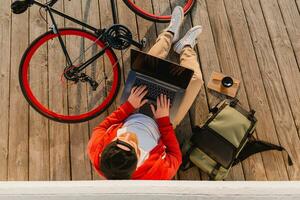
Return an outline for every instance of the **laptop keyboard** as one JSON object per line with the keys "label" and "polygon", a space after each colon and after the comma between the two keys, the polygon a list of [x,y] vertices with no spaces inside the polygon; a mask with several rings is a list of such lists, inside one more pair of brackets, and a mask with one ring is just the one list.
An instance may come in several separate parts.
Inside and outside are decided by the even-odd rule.
{"label": "laptop keyboard", "polygon": [[151,100],[156,102],[157,97],[161,94],[163,94],[167,96],[170,100],[170,102],[172,105],[176,92],[173,91],[166,88],[160,87],[159,85],[151,83],[147,81],[142,80],[137,78],[134,85],[135,86],[145,85],[147,88],[148,92],[146,96],[147,99]]}

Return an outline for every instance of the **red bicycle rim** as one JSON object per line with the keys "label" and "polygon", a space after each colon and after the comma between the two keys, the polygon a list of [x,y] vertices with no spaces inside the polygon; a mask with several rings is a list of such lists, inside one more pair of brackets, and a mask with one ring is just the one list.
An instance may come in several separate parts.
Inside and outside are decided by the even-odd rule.
{"label": "red bicycle rim", "polygon": [[[132,0],[128,0],[127,2],[134,8],[143,15],[144,15],[150,18],[161,20],[169,20],[171,19],[171,15],[168,15],[158,16],[154,14],[148,12],[144,10],[139,7],[134,3],[133,4]],[[193,4],[193,0],[188,0],[183,9],[185,14],[190,8],[191,8]]]}
{"label": "red bicycle rim", "polygon": [[[78,115],[64,115],[56,113],[50,110],[46,107],[40,103],[34,95],[29,85],[28,77],[29,63],[32,57],[38,48],[46,42],[51,39],[57,37],[57,34],[46,34],[35,43],[30,49],[27,53],[27,55],[23,63],[22,72],[22,76],[21,76],[24,89],[28,99],[32,103],[34,107],[47,116],[51,118],[55,119],[59,121],[63,121],[72,122],[83,121],[88,118],[95,115],[103,110],[111,101],[114,97],[117,91],[119,79],[118,68],[116,64],[117,60],[114,53],[108,48],[105,53],[108,57],[112,65],[116,67],[113,68],[113,74],[114,78],[113,80],[112,87],[105,100],[97,107],[89,112]],[[73,29],[67,29],[65,30],[60,30],[60,35],[75,35],[87,38],[95,42],[102,48],[104,47],[103,42],[99,40],[94,36],[84,31]]]}

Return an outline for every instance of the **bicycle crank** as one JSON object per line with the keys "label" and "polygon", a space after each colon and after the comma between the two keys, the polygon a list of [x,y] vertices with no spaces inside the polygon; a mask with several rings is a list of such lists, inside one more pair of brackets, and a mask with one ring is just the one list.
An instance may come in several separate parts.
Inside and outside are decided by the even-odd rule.
{"label": "bicycle crank", "polygon": [[115,49],[119,50],[123,50],[127,49],[130,45],[133,45],[139,48],[139,49],[143,49],[146,45],[146,38],[142,39],[142,41],[140,42],[133,40],[132,34],[130,30],[125,26],[119,24],[111,26],[109,29],[107,29],[103,35],[103,40],[107,42],[109,46]]}

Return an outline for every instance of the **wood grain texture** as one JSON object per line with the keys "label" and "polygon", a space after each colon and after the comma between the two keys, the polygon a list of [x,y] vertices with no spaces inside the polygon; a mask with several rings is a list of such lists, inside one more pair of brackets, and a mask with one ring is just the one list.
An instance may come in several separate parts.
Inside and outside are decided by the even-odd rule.
{"label": "wood grain texture", "polygon": [[[104,99],[100,96],[105,94],[106,91],[102,92],[104,90],[105,90],[106,82],[100,82],[100,78],[104,79],[104,58],[99,58],[86,69],[86,73],[100,84],[99,88],[105,86],[103,90],[99,90],[93,91],[91,87],[87,84],[87,101],[88,107],[92,107],[94,105],[100,105],[95,102],[99,101],[100,102]],[[99,2],[90,0],[81,0],[82,5],[83,21],[88,24],[97,28],[101,27],[101,11],[99,7]],[[89,137],[91,137],[92,131],[100,122],[108,114],[106,110],[104,113],[94,119],[90,120],[88,123],[89,133]],[[100,47],[87,41],[85,44],[85,49],[91,48],[91,50],[87,50],[85,57],[86,60],[94,55],[99,51],[100,51]],[[96,180],[100,179],[96,172],[93,168],[91,162],[90,163],[92,179]],[[103,8],[103,5],[100,6]],[[89,46],[94,45],[91,47]]]}
{"label": "wood grain texture", "polygon": [[297,7],[297,8],[300,14],[300,0],[295,0]]}
{"label": "wood grain texture", "polygon": [[[147,40],[147,44],[145,49],[144,50],[144,51],[148,51],[155,43],[157,36],[155,23],[151,22],[148,20],[146,20],[139,16],[137,16],[137,22],[139,38],[141,39],[146,38]],[[152,1],[136,1],[136,4],[142,8],[150,13],[153,13]]]}
{"label": "wood grain texture", "polygon": [[[100,14],[99,1],[83,0],[81,1],[82,7],[82,13],[83,17],[82,17],[84,22],[97,28],[100,28],[101,24],[100,18]],[[98,82],[98,77],[102,77],[102,71],[104,63],[104,58],[99,58],[101,59],[96,60],[91,66],[86,69],[86,73],[93,78]],[[94,105],[94,104],[98,98],[100,102],[102,100],[97,96],[103,94],[97,90],[98,91],[92,91],[92,90],[88,84],[87,87],[87,101],[88,107]],[[105,111],[104,113],[94,119],[88,121],[89,137],[90,139],[94,127],[99,124],[100,120],[101,119],[108,114]],[[88,50],[85,56],[85,60],[93,56],[97,52],[101,49],[96,46],[98,45],[93,45],[93,44],[90,42],[86,42],[85,45],[85,49],[90,48],[92,50]],[[95,170],[94,171],[91,162],[88,163],[90,163],[91,171],[91,178],[95,180],[100,180],[100,178],[97,174]],[[90,47],[90,45],[94,46]],[[99,83],[101,86],[100,82]],[[99,88],[101,87],[100,85]]]}
{"label": "wood grain texture", "polygon": [[[296,1],[290,0],[285,0],[287,1],[282,0],[278,0],[278,2],[281,12],[290,40],[293,47],[293,49],[298,65],[299,71],[300,69],[300,25],[299,20],[300,22],[300,14],[297,5]],[[298,134],[299,132],[299,123],[296,119],[296,123],[298,127]]]}
{"label": "wood grain texture", "polygon": [[[273,118],[278,136],[280,141],[281,135],[285,133],[291,131],[288,129],[293,129],[293,127],[288,127],[283,124],[288,123],[292,118],[288,107],[287,100],[282,82],[280,80],[280,74],[277,67],[278,66],[276,60],[268,33],[263,14],[260,7],[260,3],[257,1],[243,1],[243,4],[248,22],[257,58],[262,77],[266,91]],[[283,169],[285,168],[285,164],[280,153],[273,152],[275,160],[274,164],[270,165],[265,165],[268,180],[287,180],[287,172]],[[273,136],[268,134],[266,137],[261,137],[261,139],[274,143],[278,143],[278,139]],[[272,157],[267,156],[263,158],[265,163],[270,163],[270,160],[265,160]],[[286,116],[290,116],[290,120],[286,119]],[[284,148],[286,146],[283,144]]]}
{"label": "wood grain texture", "polygon": [[[128,27],[132,34],[133,39],[138,40],[139,38],[136,21],[136,15],[132,12],[127,7],[122,1],[116,1],[117,3],[117,7],[118,13],[119,23]],[[125,82],[130,69],[130,49],[126,49],[121,52],[121,57],[119,56],[120,61],[122,61],[122,69],[121,67],[122,73],[122,78],[121,82],[122,82],[120,89],[120,92],[116,99],[117,105],[120,105],[121,101],[120,100],[124,86],[124,80]],[[132,46],[130,47],[136,49],[136,47]]]}
{"label": "wood grain texture", "polygon": [[[166,0],[161,1],[153,0],[152,0],[153,10],[154,13],[160,13],[164,15],[170,15],[171,13],[171,11],[170,2]],[[162,32],[162,30],[166,28],[168,25],[168,23],[156,23],[157,32],[158,34]]]}
{"label": "wood grain texture", "polygon": [[[264,86],[261,77],[256,57],[248,27],[245,15],[244,16],[243,7],[241,1],[237,0],[231,0],[233,1],[224,0],[225,4],[229,21],[231,26],[232,31],[238,57],[240,64],[241,71],[243,76],[247,98],[249,102],[250,107],[257,111],[256,116],[259,122],[256,129],[256,136],[261,137],[261,135],[271,134],[276,138],[276,133],[273,122],[274,121],[270,120],[272,116],[269,108]],[[243,168],[245,176],[247,180],[267,180],[266,174],[264,166],[271,163],[264,163],[263,164],[261,154],[256,155],[251,157],[243,162]],[[253,81],[254,78],[257,81]],[[271,165],[273,165],[273,161]]]}
{"label": "wood grain texture", "polygon": [[[135,14],[130,11],[123,2],[117,2],[118,15],[119,19],[119,23],[128,27],[132,34],[133,38],[133,39],[138,40],[139,38],[137,29],[136,18]],[[125,80],[126,80],[128,73],[130,69],[130,52],[129,50],[125,50],[123,51],[122,52],[122,58],[123,62],[124,74]],[[136,48],[134,47],[132,46],[132,48]]]}
{"label": "wood grain texture", "polygon": [[8,152],[8,142],[9,134],[8,136],[9,128],[9,98],[10,72],[11,64],[10,66],[11,48],[11,13],[9,9],[10,1],[6,1],[1,3],[0,10],[0,60],[2,63],[0,69],[0,92],[1,96],[0,101],[1,108],[0,117],[0,159],[1,166],[0,167],[0,180],[3,181],[7,180]]}
{"label": "wood grain texture", "polygon": [[[247,108],[248,104],[247,98],[245,92],[245,87],[243,83],[243,79],[239,68],[239,64],[233,39],[224,4],[222,0],[211,0],[206,2],[207,4],[211,25],[215,41],[216,48],[223,74],[224,73],[230,75],[240,80],[241,84],[239,92],[237,97],[243,105]],[[229,180],[244,180],[244,176],[241,164],[239,164],[230,172],[229,176]]]}
{"label": "wood grain texture", "polygon": [[9,137],[9,144],[8,167],[8,180],[28,180],[28,123],[28,105],[26,101],[21,92],[18,79],[18,67],[22,56],[26,49],[28,45],[28,40],[29,36],[28,27],[29,14],[28,11],[21,15],[12,15],[12,30],[11,34],[13,39],[11,44],[11,48],[14,55],[11,59],[10,90],[10,96]]}
{"label": "wood grain texture", "polygon": [[[192,11],[191,17],[193,26],[200,25],[204,28],[198,40],[197,46],[200,63],[203,78],[204,82],[204,86],[201,89],[199,94],[195,100],[194,104],[190,110],[190,119],[193,125],[201,126],[206,120],[209,113],[209,108],[214,106],[221,100],[208,91],[205,85],[207,85],[210,77],[213,71],[221,71],[217,54],[209,18],[208,13],[206,2],[205,0],[199,0],[196,4]],[[209,178],[207,175],[200,171],[202,180],[208,180]]]}
{"label": "wood grain texture", "polygon": [[[70,124],[70,142],[71,164],[71,170],[72,180],[87,180],[91,179],[91,170],[90,161],[86,153],[87,144],[89,139],[89,131],[88,122],[82,122],[84,123]],[[68,95],[69,113],[71,114],[87,112],[88,107],[87,104],[87,83],[80,83],[74,84],[68,84]],[[79,57],[79,63],[81,63],[85,60],[84,51],[85,40],[78,38],[71,38],[66,40],[66,46],[69,52],[71,59],[74,60]],[[82,5],[80,1],[65,1],[65,12],[76,19],[83,20]],[[66,27],[74,27],[81,28],[80,26],[70,21],[66,21]]]}
{"label": "wood grain texture", "polygon": [[300,26],[300,22],[299,24],[300,16],[297,12],[296,6],[294,2],[284,1],[278,1],[279,5],[275,2],[271,2],[261,1],[262,8],[265,14],[266,20],[273,46],[276,56],[279,68],[286,90],[288,97],[295,122],[299,134],[300,120],[300,71],[298,68],[300,53],[300,32],[299,34]]}
{"label": "wood grain texture", "polygon": [[[300,137],[299,136],[296,129],[295,124],[299,124],[300,108],[300,75],[299,71],[293,50],[280,11],[279,7],[276,1],[273,2],[262,0],[261,5],[265,18],[270,37],[276,58],[279,69],[283,82],[286,92],[288,100],[285,104],[289,104],[291,110],[287,108],[281,111],[284,112],[273,112],[274,118],[280,118],[280,124],[282,128],[286,128],[278,131],[279,138],[281,144],[286,147],[289,152],[293,155],[295,162],[299,163],[300,155],[296,153],[300,151],[300,142],[296,139]],[[299,171],[299,166],[296,165],[288,169],[289,177],[293,180],[300,176]]]}
{"label": "wood grain texture", "polygon": [[[101,24],[101,28],[105,28],[106,29],[110,28],[113,24],[113,17],[111,4],[110,0],[106,1],[103,1],[99,0],[99,8]],[[122,55],[121,51],[117,50],[113,50],[117,56],[118,62],[120,66],[121,74],[120,72],[121,78],[121,86],[119,90],[118,94],[115,100],[112,104],[107,110],[107,114],[112,113],[117,107],[121,103],[120,100],[123,88],[123,84],[124,78],[122,72],[122,66],[123,68],[122,61]],[[113,67],[110,62],[109,60],[105,55],[104,59],[103,64],[105,67],[105,71],[106,75],[107,75],[111,74],[112,68]],[[113,79],[105,81],[109,89],[111,84],[112,80]],[[117,12],[118,14],[118,8],[116,5]],[[118,2],[121,3],[123,2]]]}
{"label": "wood grain texture", "polygon": [[[29,124],[29,181],[49,180],[49,173],[50,169],[49,158],[49,139],[48,126],[49,120],[37,112],[32,108],[30,108],[29,119],[30,119]],[[47,45],[43,45],[37,50],[30,63],[30,85],[34,94],[43,105],[48,105],[48,57],[47,53],[48,53]],[[40,16],[38,7],[32,7],[30,10],[30,18],[29,22],[30,36],[30,42],[37,38],[37,37],[46,32],[48,27],[45,22]]]}
{"label": "wood grain texture", "polygon": [[[192,134],[191,121],[190,122],[189,112],[187,112],[185,116],[175,130],[177,137],[180,142],[181,143],[185,144],[191,138]],[[181,180],[200,180],[201,178],[198,168],[194,167],[186,171],[179,171],[178,174],[178,178]],[[189,15],[187,16],[186,16],[181,27],[180,32],[180,36],[183,37],[186,33],[192,26],[191,20]],[[174,62],[175,62],[179,63],[180,57],[181,56],[176,53],[175,53],[172,47],[171,48],[168,58]],[[179,4],[178,1],[174,0],[170,0],[171,10],[172,10]]]}
{"label": "wood grain texture", "polygon": [[[50,120],[49,123],[50,154],[50,180],[71,180],[70,157],[70,152],[69,147],[70,143],[69,134],[69,125],[67,124],[60,123]],[[68,108],[67,95],[67,88],[65,85],[61,87],[56,86],[57,84],[57,74],[61,74],[61,65],[57,65],[57,63],[65,63],[65,56],[62,54],[58,54],[61,47],[60,46],[56,39],[54,43],[48,43],[48,53],[49,79],[49,87],[52,92],[49,93],[49,107],[54,110],[61,113],[66,113]],[[61,11],[64,11],[64,1],[58,1],[53,7]],[[58,27],[64,27],[64,19],[60,17],[55,17]],[[54,77],[51,77],[52,73]]]}

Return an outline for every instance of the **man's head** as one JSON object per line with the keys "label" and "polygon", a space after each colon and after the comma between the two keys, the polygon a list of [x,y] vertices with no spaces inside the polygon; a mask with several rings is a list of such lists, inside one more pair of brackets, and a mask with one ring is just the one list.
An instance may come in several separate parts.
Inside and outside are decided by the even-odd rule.
{"label": "man's head", "polygon": [[124,133],[113,140],[110,144],[106,146],[101,155],[100,164],[100,168],[103,173],[107,179],[130,179],[132,173],[136,170],[138,158],[140,153],[138,147],[137,136],[133,133]]}

